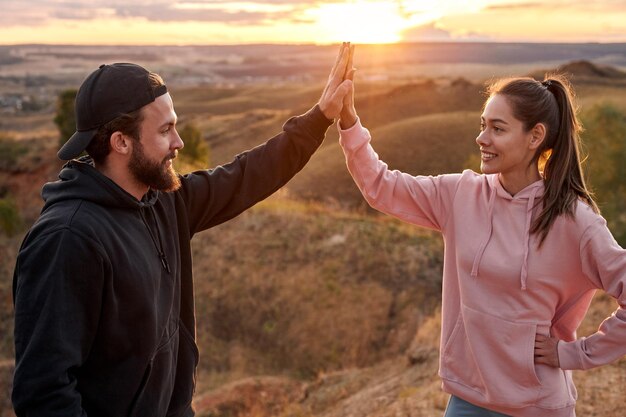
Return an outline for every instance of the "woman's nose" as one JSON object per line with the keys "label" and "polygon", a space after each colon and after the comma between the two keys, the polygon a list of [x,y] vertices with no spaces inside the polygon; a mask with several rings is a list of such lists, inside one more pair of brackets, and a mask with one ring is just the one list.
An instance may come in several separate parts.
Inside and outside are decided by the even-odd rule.
{"label": "woman's nose", "polygon": [[477,144],[481,146],[485,146],[489,143],[488,136],[485,130],[484,130],[479,133],[475,140]]}

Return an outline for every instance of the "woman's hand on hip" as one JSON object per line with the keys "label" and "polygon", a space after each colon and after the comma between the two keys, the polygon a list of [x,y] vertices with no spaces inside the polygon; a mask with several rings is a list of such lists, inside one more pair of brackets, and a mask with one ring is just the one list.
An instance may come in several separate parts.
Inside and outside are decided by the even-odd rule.
{"label": "woman's hand on hip", "polygon": [[543,364],[557,368],[560,367],[558,355],[558,345],[559,339],[539,334],[536,334],[534,350],[534,359],[536,364]]}

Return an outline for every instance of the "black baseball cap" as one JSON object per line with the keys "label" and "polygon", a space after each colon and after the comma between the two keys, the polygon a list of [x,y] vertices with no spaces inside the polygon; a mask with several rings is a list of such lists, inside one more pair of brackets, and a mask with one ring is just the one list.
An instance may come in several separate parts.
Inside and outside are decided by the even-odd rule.
{"label": "black baseball cap", "polygon": [[122,115],[137,110],[154,101],[157,97],[166,93],[167,89],[164,84],[155,89],[151,86],[149,76],[150,72],[141,66],[130,63],[115,63],[110,65],[104,64],[88,76],[79,88],[75,102],[76,131],[57,153],[58,157],[63,160],[69,160],[78,156],[84,151],[99,128],[105,124]]}

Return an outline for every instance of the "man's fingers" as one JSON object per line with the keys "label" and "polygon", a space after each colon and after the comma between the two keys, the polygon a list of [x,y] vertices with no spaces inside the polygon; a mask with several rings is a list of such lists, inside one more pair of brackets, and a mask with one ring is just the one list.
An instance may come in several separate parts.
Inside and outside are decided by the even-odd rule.
{"label": "man's fingers", "polygon": [[344,42],[341,46],[335,64],[331,70],[328,80],[323,90],[322,95],[318,103],[324,114],[327,118],[332,119],[338,116],[343,106],[345,96],[351,89],[352,80],[344,80],[344,77],[347,72],[348,64],[350,57],[351,46],[349,42]]}
{"label": "man's fingers", "polygon": [[346,47],[346,42],[343,42],[337,55],[336,60],[333,66],[333,68],[337,67],[340,61],[342,55]]}
{"label": "man's fingers", "polygon": [[332,101],[337,100],[342,102],[344,97],[348,94],[352,87],[352,81],[350,80],[344,80],[335,90],[335,91],[332,96]]}
{"label": "man's fingers", "polygon": [[348,51],[348,58],[343,79],[350,79],[352,78],[348,78],[350,72],[353,72],[353,57],[354,53],[355,45],[350,45]]}
{"label": "man's fingers", "polygon": [[332,93],[329,90],[329,97],[326,98],[325,103],[325,114],[327,118],[332,119],[339,116],[342,109],[345,95],[350,91],[352,81],[346,80],[339,85]]}
{"label": "man's fingers", "polygon": [[349,51],[349,42],[347,45],[342,47],[339,61],[336,65],[331,72],[329,83],[331,89],[335,87],[342,82],[345,74],[348,59]]}
{"label": "man's fingers", "polygon": [[332,68],[329,77],[329,79],[335,78],[334,77],[337,71],[340,66],[341,60],[345,53],[347,46],[345,42],[341,44],[341,46],[336,58],[336,60]]}
{"label": "man's fingers", "polygon": [[339,66],[340,61],[346,49],[346,43],[344,42],[341,46],[336,58],[336,60],[333,66],[329,75],[328,81],[324,87],[321,97],[323,98],[327,96],[328,94],[329,88],[331,88],[332,81],[336,73]]}

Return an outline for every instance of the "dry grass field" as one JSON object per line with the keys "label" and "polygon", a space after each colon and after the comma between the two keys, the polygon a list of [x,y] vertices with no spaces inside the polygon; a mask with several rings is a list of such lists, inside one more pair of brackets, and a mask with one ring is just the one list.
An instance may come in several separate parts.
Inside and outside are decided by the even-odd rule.
{"label": "dry grass field", "polygon": [[[437,375],[442,247],[441,237],[383,216],[367,208],[347,172],[335,127],[330,128],[325,142],[301,173],[277,194],[233,220],[195,237],[193,243],[200,367],[194,403],[199,417],[348,417],[438,417],[448,402]],[[416,52],[408,46],[362,47],[357,83],[357,107],[364,125],[372,131],[374,148],[391,167],[415,174],[439,174],[474,167],[479,119],[485,81],[495,76],[537,74],[574,60],[572,54],[596,58],[599,64],[577,63],[561,68],[572,74],[583,114],[599,104],[611,103],[626,120],[626,83],[618,68],[626,65],[623,49],[584,46],[532,48],[500,45],[489,48],[423,45]],[[254,47],[168,49],[167,60],[160,57],[156,49],[135,47],[122,50],[62,47],[48,49],[34,46],[23,49],[21,58],[4,54],[9,64],[0,63],[0,94],[36,94],[18,75],[34,56],[63,70],[49,74],[44,87],[49,96],[78,83],[95,61],[133,59],[164,73],[172,91],[181,126],[194,122],[209,146],[211,166],[229,161],[235,154],[256,145],[277,132],[288,117],[302,113],[317,101],[334,49],[325,47]],[[10,201],[19,213],[17,233],[0,232],[0,417],[12,416],[9,395],[13,368],[11,276],[20,241],[42,206],[39,194],[43,182],[54,180],[61,164],[55,157],[58,140],[53,122],[54,101],[33,113],[0,112],[0,134],[14,154],[0,154],[0,202]],[[575,375],[579,395],[578,416],[616,417],[623,415],[626,358],[614,364]],[[617,308],[614,300],[598,293],[580,330],[580,336],[594,332],[601,320]],[[485,62],[475,59],[479,51]]]}

